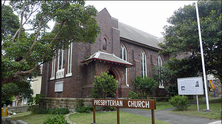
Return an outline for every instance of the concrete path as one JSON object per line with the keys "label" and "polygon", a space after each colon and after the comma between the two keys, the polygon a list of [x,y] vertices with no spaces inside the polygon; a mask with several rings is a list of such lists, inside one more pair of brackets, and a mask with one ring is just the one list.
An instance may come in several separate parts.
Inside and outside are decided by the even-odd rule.
{"label": "concrete path", "polygon": [[[219,120],[217,120],[205,118],[196,117],[192,116],[182,115],[169,113],[168,111],[170,111],[176,108],[171,108],[169,109],[155,111],[155,119],[158,120],[159,120],[167,122],[174,124],[209,124],[207,123],[214,124],[221,124],[221,121]],[[124,108],[120,108],[120,110],[126,112],[138,115],[140,115],[151,118],[151,111],[146,110],[142,109],[136,109]]]}

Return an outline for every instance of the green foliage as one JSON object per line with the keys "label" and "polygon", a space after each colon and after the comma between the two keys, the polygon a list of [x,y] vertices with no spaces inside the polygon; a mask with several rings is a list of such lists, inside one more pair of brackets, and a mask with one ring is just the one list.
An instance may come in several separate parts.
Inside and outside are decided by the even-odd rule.
{"label": "green foliage", "polygon": [[14,34],[19,27],[19,20],[18,16],[17,16],[13,13],[13,9],[9,6],[5,5],[6,6],[2,6],[2,15],[1,17],[2,23],[1,27],[2,31],[1,37],[2,35],[2,40],[4,40],[9,36]]}
{"label": "green foliage", "polygon": [[30,105],[27,110],[30,111],[31,111],[32,114],[38,114],[39,110],[39,105]]}
{"label": "green foliage", "polygon": [[56,114],[61,115],[68,114],[69,113],[69,109],[67,108],[55,108],[53,109],[47,109],[39,110],[38,113],[41,114]]}
{"label": "green foliage", "polygon": [[148,95],[152,95],[154,90],[155,90],[156,87],[157,89],[158,84],[153,78],[147,77],[142,78],[141,76],[137,76],[134,80],[131,80],[133,85],[137,91],[139,91],[138,95],[140,95],[144,98],[147,98]]}
{"label": "green foliage", "polygon": [[128,97],[131,99],[138,99],[138,94],[130,90],[129,94],[128,92]]}
{"label": "green foliage", "polygon": [[85,106],[84,105],[84,100],[82,99],[76,99],[76,108],[81,107]]}
{"label": "green foliage", "polygon": [[6,101],[7,99],[11,99],[10,98],[19,94],[19,88],[16,84],[12,83],[7,83],[9,84],[3,84],[1,88],[2,97],[1,95],[1,97],[2,101]]}
{"label": "green foliage", "polygon": [[176,83],[174,84],[168,84],[165,89],[166,89],[168,96],[168,97],[172,97],[176,95],[178,95],[178,88]]}
{"label": "green foliage", "polygon": [[42,123],[44,124],[67,124],[67,122],[64,116],[65,115],[56,115],[56,116],[49,118]]}
{"label": "green foliage", "polygon": [[190,104],[189,105],[189,100],[187,96],[183,96],[177,95],[178,96],[171,97],[169,101],[170,103],[171,104],[175,107],[180,111],[187,110],[187,108]]}
{"label": "green foliage", "polygon": [[[170,70],[178,70],[178,75],[185,77],[192,76],[196,76],[198,71],[202,70],[199,38],[197,20],[195,4],[191,4],[193,5],[188,5],[175,11],[173,15],[167,20],[170,25],[164,27],[165,32],[164,33],[164,43],[160,43],[159,46],[163,48],[162,54],[170,54],[175,57],[174,55],[183,54],[187,53],[188,56],[182,60],[171,60],[171,65]],[[211,73],[219,77],[222,81],[222,67],[221,69],[222,61],[222,46],[221,37],[222,33],[221,28],[221,20],[222,16],[221,9],[221,1],[199,1],[198,4],[200,24],[201,26],[201,31],[204,56],[205,61],[205,65],[207,73]]]}
{"label": "green foliage", "polygon": [[83,107],[78,107],[74,110],[77,112],[82,113],[91,113],[89,112],[93,111],[93,107],[91,106],[86,107],[82,106]]}
{"label": "green foliage", "polygon": [[171,82],[176,83],[177,79],[176,77],[175,79],[175,75],[176,71],[170,69],[167,64],[164,66],[154,66],[152,69],[154,81],[155,80],[158,82],[162,82],[163,84]]}
{"label": "green foliage", "polygon": [[39,100],[43,97],[43,94],[38,94],[40,95],[36,95],[36,97],[33,97],[28,100],[28,105],[39,104]]}
{"label": "green foliage", "polygon": [[[50,62],[55,55],[59,49],[67,49],[69,45],[73,42],[95,43],[96,38],[100,31],[96,18],[97,11],[94,6],[85,6],[85,2],[83,0],[71,1],[20,1],[14,0],[16,1],[10,1],[11,10],[10,7],[2,5],[4,16],[2,19],[4,25],[2,28],[2,34],[4,37],[2,44],[2,56],[1,60],[2,76],[1,80],[3,84],[8,83],[15,81],[23,81],[29,78],[37,77],[40,73],[40,67],[43,63]],[[57,22],[52,31],[48,25],[50,21]],[[12,13],[15,11],[18,13],[19,17],[23,18],[23,20],[18,20],[19,18]],[[30,29],[25,29],[26,26]],[[29,18],[31,16],[34,18]]]}
{"label": "green foliage", "polygon": [[16,81],[6,84],[2,84],[1,90],[2,96],[1,94],[2,98],[1,96],[2,103],[11,104],[13,99],[10,99],[14,96],[17,96],[18,95],[25,98],[31,98],[32,93],[33,95],[33,89],[32,91],[31,86],[29,82],[25,81]]}
{"label": "green foliage", "polygon": [[108,107],[104,106],[103,109],[103,111],[115,111],[116,109],[116,107]]}
{"label": "green foliage", "polygon": [[118,82],[114,78],[113,76],[108,74],[108,72],[105,72],[103,73],[99,76],[95,76],[95,78],[93,84],[94,86],[92,90],[91,96],[97,98],[103,98],[105,99],[107,97],[111,97],[115,96],[115,93],[114,92],[117,88]]}

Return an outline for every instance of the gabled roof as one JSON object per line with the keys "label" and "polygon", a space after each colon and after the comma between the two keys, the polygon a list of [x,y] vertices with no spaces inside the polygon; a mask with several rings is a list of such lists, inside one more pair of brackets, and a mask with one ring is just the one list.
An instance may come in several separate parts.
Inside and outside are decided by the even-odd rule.
{"label": "gabled roof", "polygon": [[118,28],[120,32],[120,38],[125,39],[132,42],[132,43],[136,43],[141,45],[145,45],[152,48],[156,49],[161,50],[161,49],[158,45],[159,42],[156,36],[150,34],[135,28],[125,24],[121,22],[118,22]]}
{"label": "gabled roof", "polygon": [[81,62],[81,63],[85,63],[98,60],[108,62],[109,64],[109,62],[111,63],[120,64],[128,66],[133,66],[133,64],[131,64],[131,63],[124,60],[118,57],[113,54],[108,53],[99,51],[97,52],[92,55],[87,59],[86,60]]}

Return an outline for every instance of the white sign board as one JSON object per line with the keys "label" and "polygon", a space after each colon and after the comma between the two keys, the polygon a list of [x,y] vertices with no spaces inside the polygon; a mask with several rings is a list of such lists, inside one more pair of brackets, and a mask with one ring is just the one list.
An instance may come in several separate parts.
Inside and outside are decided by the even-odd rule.
{"label": "white sign board", "polygon": [[63,90],[63,81],[61,82],[56,82],[55,85],[55,92],[62,92]]}
{"label": "white sign board", "polygon": [[203,95],[204,91],[203,93],[203,86],[202,77],[190,77],[188,78],[179,78],[177,79],[178,89],[178,94],[181,95]]}

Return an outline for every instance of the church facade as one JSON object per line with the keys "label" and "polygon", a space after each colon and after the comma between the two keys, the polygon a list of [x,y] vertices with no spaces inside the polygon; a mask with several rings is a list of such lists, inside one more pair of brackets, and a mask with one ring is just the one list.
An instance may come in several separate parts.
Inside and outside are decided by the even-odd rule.
{"label": "church facade", "polygon": [[[135,77],[139,75],[143,77],[146,76],[152,77],[152,67],[157,65],[162,66],[164,62],[170,57],[157,54],[161,49],[158,45],[159,41],[157,37],[125,24],[120,22],[116,19],[110,16],[110,15],[106,8],[101,11],[97,13],[97,17],[96,18],[101,29],[101,33],[98,36],[95,44],[77,42],[71,43],[69,49],[65,50],[58,50],[58,56],[49,63],[45,63],[43,66],[42,78],[41,93],[46,97],[54,97],[63,98],[67,97],[72,98],[86,98],[90,97],[92,87],[93,87],[94,76],[99,76],[103,72],[109,72],[118,82],[118,97],[126,97],[130,90],[135,91],[133,86],[131,80],[135,79]],[[163,84],[159,82],[159,87],[155,90],[156,94],[160,93],[164,94],[165,92]]]}

